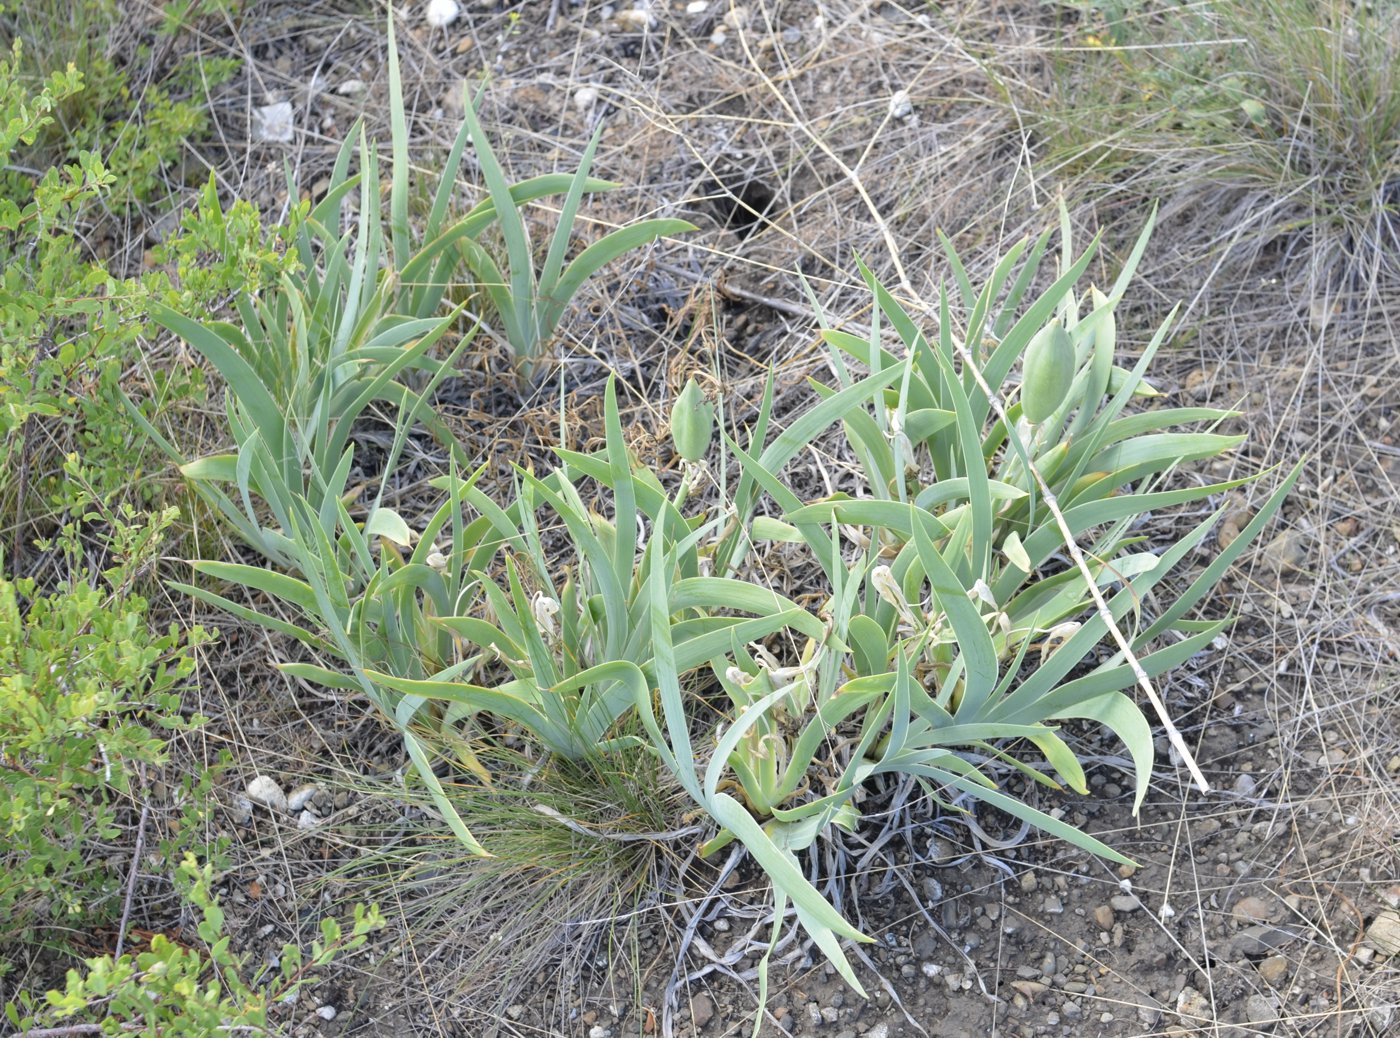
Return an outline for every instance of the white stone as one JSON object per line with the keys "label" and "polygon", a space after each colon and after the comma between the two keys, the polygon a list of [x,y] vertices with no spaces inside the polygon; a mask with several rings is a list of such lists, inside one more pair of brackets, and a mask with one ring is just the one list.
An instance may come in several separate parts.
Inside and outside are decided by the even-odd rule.
{"label": "white stone", "polygon": [[257,775],[248,785],[246,789],[246,795],[249,800],[275,811],[283,812],[287,810],[288,803],[286,795],[278,783],[273,779],[264,775]]}
{"label": "white stone", "polygon": [[1212,1015],[1210,1000],[1193,987],[1187,986],[1178,994],[1176,1002],[1176,1013],[1187,1026],[1208,1022]]}
{"label": "white stone", "polygon": [[316,1015],[326,1021],[332,1021],[337,1015],[337,1009],[333,1006],[328,1005],[320,1007],[316,1011]]}
{"label": "white stone", "polygon": [[287,794],[287,809],[292,813],[298,812],[306,808],[311,800],[321,787],[315,783],[308,783],[300,786]]}
{"label": "white stone", "polygon": [[595,105],[600,95],[598,89],[593,87],[582,87],[576,91],[573,97],[573,103],[578,111],[587,111]]}
{"label": "white stone", "polygon": [[294,111],[291,102],[281,101],[254,109],[252,113],[252,131],[255,138],[261,142],[282,143],[290,142],[294,135]]}
{"label": "white stone", "polygon": [[304,810],[300,812],[297,825],[299,829],[310,829],[318,825],[320,820],[318,816],[310,810]]}
{"label": "white stone", "polygon": [[909,118],[913,112],[913,103],[907,90],[900,89],[892,96],[889,107],[889,113],[892,118],[901,120]]}
{"label": "white stone", "polygon": [[692,0],[687,5],[685,9],[687,14],[695,15],[703,13],[706,11],[709,5],[708,0]]}
{"label": "white stone", "polygon": [[445,28],[457,20],[460,14],[460,6],[456,0],[429,0],[425,12],[425,19],[432,28]]}
{"label": "white stone", "polygon": [[1387,910],[1378,914],[1366,931],[1365,942],[1383,955],[1390,956],[1400,954],[1400,914],[1393,910]]}

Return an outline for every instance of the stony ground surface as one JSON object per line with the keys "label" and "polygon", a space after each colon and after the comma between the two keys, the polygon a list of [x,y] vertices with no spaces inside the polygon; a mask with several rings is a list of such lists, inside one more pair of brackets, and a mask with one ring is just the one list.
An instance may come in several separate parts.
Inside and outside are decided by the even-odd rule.
{"label": "stony ground surface", "polygon": [[[858,882],[869,947],[864,1001],[800,951],[775,969],[762,1035],[899,1036],[1383,1036],[1400,1033],[1400,744],[1395,717],[1400,515],[1395,332],[1387,319],[1319,321],[1256,281],[1224,284],[1191,299],[1196,336],[1166,356],[1155,380],[1179,399],[1242,407],[1254,447],[1241,464],[1313,458],[1275,538],[1231,575],[1216,604],[1241,615],[1222,645],[1175,677],[1164,691],[1214,788],[1198,793],[1167,755],[1137,819],[1113,747],[1089,730],[1076,734],[1091,771],[1092,797],[1041,800],[1138,861],[1121,869],[1032,835],[1018,846],[970,854],[968,829],[931,818],[926,832]],[[415,136],[425,157],[455,133],[463,87],[490,73],[487,109],[519,176],[569,164],[599,117],[609,121],[598,172],[629,185],[587,213],[602,222],[653,213],[694,219],[701,233],[592,288],[591,317],[570,327],[575,401],[585,407],[603,371],[620,370],[642,395],[719,356],[742,400],[768,361],[782,363],[793,384],[817,365],[809,310],[792,272],[801,269],[836,313],[853,295],[852,252],[888,266],[867,200],[931,288],[938,276],[932,228],[946,226],[974,251],[1045,218],[1046,186],[1029,182],[1013,112],[993,105],[986,56],[1028,46],[1037,26],[1034,5],[995,4],[975,18],[960,5],[655,3],[644,9],[544,0],[507,7],[469,3],[450,27],[430,29],[411,3],[401,24]],[[372,721],[333,697],[290,685],[266,666],[280,649],[262,635],[227,623],[206,684],[213,719],[198,753],[232,750],[219,823],[234,842],[234,865],[222,886],[240,942],[262,954],[312,933],[317,915],[350,896],[379,898],[392,926],[285,1014],[289,1033],[307,1035],[624,1037],[665,1032],[692,1038],[750,1033],[757,1009],[753,956],[725,957],[747,920],[706,912],[696,931],[714,958],[693,951],[665,1005],[679,914],[666,904],[639,916],[627,955],[592,941],[508,987],[463,979],[492,934],[469,930],[426,938],[388,864],[372,887],[346,883],[338,871],[426,828],[423,813],[392,798],[396,748]],[[214,159],[271,213],[285,204],[283,165],[313,195],[343,135],[361,113],[377,128],[385,94],[381,13],[348,6],[265,3],[234,31],[211,24],[204,45],[244,56],[247,74],[212,101],[225,151]],[[468,377],[454,418],[498,452],[504,433],[548,446],[550,419]],[[292,140],[271,140],[253,110],[289,102]],[[705,337],[676,342],[677,315],[701,306],[711,317]],[[1164,274],[1146,303],[1156,321],[1183,292]],[[254,776],[266,775],[297,803],[286,808]],[[1168,228],[1163,254],[1185,264]],[[453,895],[443,873],[422,883]]]}

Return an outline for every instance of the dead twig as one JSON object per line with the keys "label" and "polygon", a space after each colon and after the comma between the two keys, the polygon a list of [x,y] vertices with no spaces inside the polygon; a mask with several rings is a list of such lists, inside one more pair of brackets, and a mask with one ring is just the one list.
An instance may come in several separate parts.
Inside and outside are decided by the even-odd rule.
{"label": "dead twig", "polygon": [[142,764],[140,772],[143,800],[127,881],[122,914],[120,919],[113,957],[118,959],[122,953],[132,907],[137,877],[144,848],[145,834],[150,812],[148,793],[145,787],[145,768]]}

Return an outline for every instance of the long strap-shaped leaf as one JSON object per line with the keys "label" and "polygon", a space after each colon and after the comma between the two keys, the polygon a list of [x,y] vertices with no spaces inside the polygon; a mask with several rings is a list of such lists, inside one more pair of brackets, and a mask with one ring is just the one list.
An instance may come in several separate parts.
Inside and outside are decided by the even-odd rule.
{"label": "long strap-shaped leaf", "polygon": [[151,318],[180,337],[198,350],[214,365],[241,405],[246,409],[269,442],[280,454],[284,444],[286,417],[247,361],[213,330],[159,303],[152,303]]}
{"label": "long strap-shaped leaf", "polygon": [[955,632],[960,655],[966,668],[965,689],[956,717],[976,718],[997,684],[998,670],[997,654],[985,621],[955,574],[934,545],[933,538],[938,530],[933,517],[911,506],[910,513],[918,559],[928,579],[940,608],[947,616]]}
{"label": "long strap-shaped leaf", "polygon": [[508,303],[501,315],[510,315],[522,338],[512,342],[516,349],[524,351],[520,361],[527,362],[531,360],[541,337],[530,306],[537,290],[528,234],[525,224],[514,204],[503,170],[480,123],[473,105],[467,104],[464,110],[478,164],[494,205],[499,227],[506,246],[509,265]]}
{"label": "long strap-shaped leaf", "polygon": [[541,307],[539,325],[544,336],[551,334],[557,327],[569,302],[577,293],[585,281],[594,276],[600,269],[626,253],[633,251],[660,238],[695,231],[697,226],[687,221],[671,218],[660,218],[641,221],[613,231],[584,249],[569,265],[556,285],[547,290],[541,285]]}
{"label": "long strap-shaped leaf", "polygon": [[666,578],[669,562],[659,555],[653,559],[648,576],[652,599],[653,644],[656,651],[655,674],[666,730],[663,734],[653,711],[649,694],[638,705],[641,718],[657,746],[666,748],[664,757],[683,787],[722,826],[738,837],[774,883],[802,911],[804,925],[828,954],[840,974],[858,991],[864,993],[834,936],[870,941],[851,926],[821,895],[802,874],[793,859],[777,847],[741,804],[723,792],[707,798],[698,774],[689,733],[689,718],[684,706],[671,640]]}

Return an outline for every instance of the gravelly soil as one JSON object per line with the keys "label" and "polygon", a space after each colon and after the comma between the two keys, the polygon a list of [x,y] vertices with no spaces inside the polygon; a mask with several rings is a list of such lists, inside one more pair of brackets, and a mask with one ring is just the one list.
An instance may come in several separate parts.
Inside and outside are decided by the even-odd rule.
{"label": "gravelly soil", "polygon": [[[1400,900],[1394,664],[1396,596],[1400,461],[1391,426],[1396,405],[1395,342],[1388,325],[1266,333],[1231,309],[1235,285],[1200,303],[1201,336],[1166,359],[1156,382],[1190,401],[1244,406],[1262,460],[1316,452],[1277,538],[1232,576],[1217,601],[1242,613],[1226,642],[1173,679],[1165,692],[1214,789],[1199,794],[1160,746],[1162,767],[1138,819],[1113,747],[1089,730],[1075,735],[1090,767],[1092,797],[1042,800],[1140,863],[1120,869],[1033,834],[1019,846],[969,856],[967,828],[934,819],[908,848],[857,884],[870,948],[863,1001],[827,970],[797,961],[775,967],[763,1035],[880,1036],[1266,1034],[1382,1037],[1400,1030],[1400,970],[1369,930]],[[799,266],[837,300],[850,250],[879,251],[847,182],[778,113],[750,71],[794,69],[792,97],[807,123],[841,141],[879,139],[865,160],[879,182],[874,201],[910,246],[909,265],[932,268],[931,225],[961,227],[969,241],[996,241],[1010,216],[973,223],[989,196],[963,197],[1007,154],[1004,111],[975,117],[976,71],[944,51],[901,48],[931,17],[956,22],[952,9],[918,14],[890,4],[771,3],[740,18],[725,5],[655,5],[652,24],[595,4],[471,5],[453,28],[428,32],[411,4],[404,39],[417,137],[427,149],[453,131],[462,82],[490,70],[492,117],[509,130],[519,175],[569,159],[601,114],[611,121],[601,172],[641,187],[590,213],[615,218],[665,209],[703,225],[695,247],[660,252],[651,271],[597,286],[596,320],[575,331],[594,374],[631,369],[641,396],[686,369],[670,320],[696,286],[721,289],[713,350],[750,378],[769,360],[803,362],[802,298],[785,272]],[[511,992],[459,994],[452,943],[419,946],[405,917],[286,1013],[292,1034],[420,1036],[633,1035],[746,1035],[757,1013],[751,955],[721,969],[692,953],[672,1013],[664,1005],[676,916],[658,911],[638,928],[639,979],[615,958],[577,975],[549,969]],[[214,663],[239,710],[218,713],[207,737],[238,748],[222,794],[236,862],[223,888],[241,947],[263,951],[308,934],[323,903],[355,892],[317,879],[365,852],[368,831],[397,832],[415,812],[380,796],[324,792],[326,820],[314,830],[235,801],[252,775],[267,771],[289,786],[329,773],[393,774],[394,743],[335,700],[300,700],[262,668],[271,646],[258,635]],[[358,111],[374,120],[384,73],[376,12],[266,3],[233,45],[252,62],[244,88],[297,104],[299,135],[291,153],[243,139],[244,103],[231,91],[217,114],[242,152],[245,191],[275,211],[286,157],[309,192]],[[883,100],[861,116],[854,99],[892,93],[919,63],[948,70],[920,97],[922,126],[889,122]],[[979,40],[1018,45],[1035,12],[995,4]],[[719,958],[745,923],[717,915],[697,931]],[[929,178],[923,152],[950,148],[962,165]],[[503,405],[472,397],[457,418],[483,423]],[[1284,327],[1290,308],[1258,287],[1255,300]],[[929,192],[924,205],[909,201],[911,183]],[[326,1022],[311,1003],[337,1008]]]}

